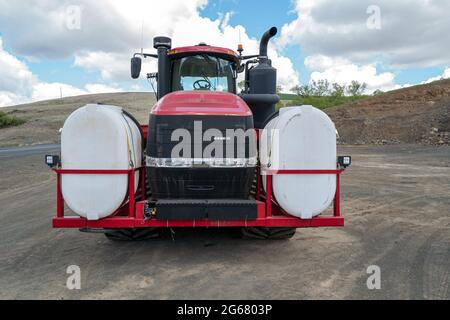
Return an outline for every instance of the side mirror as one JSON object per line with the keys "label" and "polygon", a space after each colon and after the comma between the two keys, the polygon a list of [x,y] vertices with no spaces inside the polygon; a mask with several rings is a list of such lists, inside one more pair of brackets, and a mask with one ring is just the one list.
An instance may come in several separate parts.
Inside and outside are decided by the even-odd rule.
{"label": "side mirror", "polygon": [[133,57],[131,60],[131,77],[134,79],[138,79],[140,76],[142,64],[142,59],[139,57]]}

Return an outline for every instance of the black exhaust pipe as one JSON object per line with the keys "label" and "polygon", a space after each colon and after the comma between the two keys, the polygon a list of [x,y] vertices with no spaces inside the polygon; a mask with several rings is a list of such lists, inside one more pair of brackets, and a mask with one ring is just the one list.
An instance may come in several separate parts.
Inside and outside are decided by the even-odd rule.
{"label": "black exhaust pipe", "polygon": [[276,27],[272,27],[272,28],[265,32],[263,36],[262,37],[260,44],[260,56],[264,58],[262,59],[268,59],[268,44],[271,38],[272,38],[277,34],[278,30]]}
{"label": "black exhaust pipe", "polygon": [[154,48],[157,49],[158,59],[158,100],[162,98],[170,92],[170,77],[171,79],[170,70],[170,61],[168,55],[168,53],[172,46],[172,42],[170,38],[166,37],[154,37]]}
{"label": "black exhaust pipe", "polygon": [[268,56],[268,42],[276,35],[278,31],[276,27],[273,27],[265,32],[261,39],[258,63],[257,67],[246,68],[246,72],[247,88],[246,92],[240,95],[243,100],[248,104],[253,114],[254,120],[255,128],[262,129],[267,119],[271,117],[275,112],[276,106],[280,99],[276,93],[277,77],[277,70],[271,66],[271,61]]}

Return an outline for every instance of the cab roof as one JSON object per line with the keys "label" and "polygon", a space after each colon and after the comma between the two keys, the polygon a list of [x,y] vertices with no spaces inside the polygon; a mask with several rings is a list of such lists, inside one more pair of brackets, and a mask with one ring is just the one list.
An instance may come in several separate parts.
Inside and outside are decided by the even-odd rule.
{"label": "cab roof", "polygon": [[190,46],[175,48],[169,51],[169,56],[179,56],[190,55],[198,53],[208,53],[222,57],[228,60],[232,60],[239,63],[239,57],[237,53],[233,50],[225,48],[206,45],[205,44],[201,44],[196,46]]}

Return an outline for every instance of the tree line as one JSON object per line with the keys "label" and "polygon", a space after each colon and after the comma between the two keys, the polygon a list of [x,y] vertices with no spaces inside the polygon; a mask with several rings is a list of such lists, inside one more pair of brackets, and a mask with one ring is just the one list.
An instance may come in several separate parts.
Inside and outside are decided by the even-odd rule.
{"label": "tree line", "polygon": [[[304,98],[313,97],[333,97],[337,98],[344,97],[361,97],[365,95],[367,88],[367,84],[363,82],[363,83],[353,80],[350,84],[346,85],[342,85],[338,83],[331,83],[327,80],[312,80],[309,84],[297,85],[291,88],[290,91],[294,93],[296,96]],[[245,81],[238,82],[238,87],[242,90],[245,85]],[[385,93],[380,90],[376,90],[373,94],[374,96],[379,95]],[[281,86],[277,86],[277,94],[282,94],[283,90]]]}
{"label": "tree line", "polygon": [[327,80],[317,80],[319,81],[312,80],[309,84],[299,85],[294,86],[291,90],[293,92],[298,96],[303,97],[310,97],[314,96],[319,97],[327,96],[338,97],[349,96],[356,97],[363,96],[367,88],[367,84],[354,81],[347,85],[343,85],[336,83],[331,83]]}

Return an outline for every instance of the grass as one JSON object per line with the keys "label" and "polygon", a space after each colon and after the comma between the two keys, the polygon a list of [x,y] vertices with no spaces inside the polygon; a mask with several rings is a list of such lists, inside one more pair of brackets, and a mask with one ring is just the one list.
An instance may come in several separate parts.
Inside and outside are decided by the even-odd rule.
{"label": "grass", "polygon": [[364,99],[368,98],[370,96],[343,96],[339,97],[329,96],[318,96],[302,97],[294,95],[293,99],[288,99],[291,101],[287,104],[290,106],[305,105],[311,105],[319,109],[325,109],[329,108]]}
{"label": "grass", "polygon": [[25,123],[26,121],[22,119],[12,116],[0,111],[0,129],[3,128],[15,126],[18,126]]}
{"label": "grass", "polygon": [[281,93],[277,94],[279,95],[281,100],[293,100],[298,97],[294,94]]}

